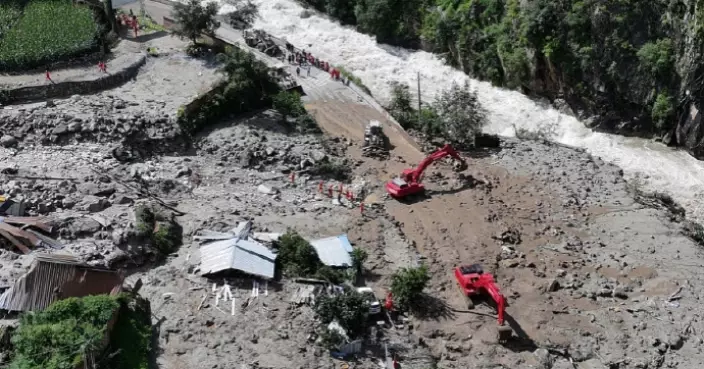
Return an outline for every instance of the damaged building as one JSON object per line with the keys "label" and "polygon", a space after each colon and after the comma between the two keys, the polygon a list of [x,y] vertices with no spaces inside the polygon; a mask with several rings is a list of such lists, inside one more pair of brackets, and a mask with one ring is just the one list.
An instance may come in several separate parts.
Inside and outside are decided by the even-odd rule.
{"label": "damaged building", "polygon": [[36,253],[31,267],[27,273],[19,278],[15,283],[0,296],[0,309],[12,312],[40,311],[49,306],[53,302],[71,297],[82,297],[92,295],[108,294],[115,295],[122,291],[123,276],[116,271],[92,266],[85,264],[73,255],[65,254],[54,254]]}

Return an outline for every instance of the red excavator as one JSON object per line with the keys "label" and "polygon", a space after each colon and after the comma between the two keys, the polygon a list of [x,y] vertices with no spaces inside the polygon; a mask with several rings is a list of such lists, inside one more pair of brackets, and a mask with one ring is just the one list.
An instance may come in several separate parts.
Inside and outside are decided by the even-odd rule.
{"label": "red excavator", "polygon": [[393,179],[386,184],[387,192],[393,197],[399,199],[411,195],[423,192],[425,188],[420,182],[425,169],[432,163],[445,157],[450,156],[455,158],[456,170],[462,170],[466,169],[467,164],[450,145],[446,145],[428,156],[415,168],[409,169],[405,169],[400,176]]}
{"label": "red excavator", "polygon": [[496,306],[498,315],[498,336],[499,342],[506,342],[512,335],[512,329],[505,325],[504,318],[506,303],[505,297],[503,296],[495,282],[492,274],[484,273],[483,268],[477,263],[472,265],[466,265],[455,268],[455,276],[462,292],[469,300],[469,308],[473,307],[473,303],[470,297],[484,295],[490,297],[494,302]]}

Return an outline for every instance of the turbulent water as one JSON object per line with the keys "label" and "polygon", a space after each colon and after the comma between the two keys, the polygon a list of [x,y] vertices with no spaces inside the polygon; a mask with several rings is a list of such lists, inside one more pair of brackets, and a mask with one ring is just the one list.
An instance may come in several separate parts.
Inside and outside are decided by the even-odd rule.
{"label": "turbulent water", "polygon": [[704,222],[704,165],[684,152],[671,149],[659,144],[644,140],[593,132],[576,119],[543,104],[536,103],[520,93],[494,87],[487,83],[471,79],[462,73],[446,65],[434,54],[377,44],[372,37],[358,33],[353,28],[343,26],[323,15],[304,8],[293,0],[253,0],[259,6],[260,16],[253,27],[286,39],[293,44],[309,51],[319,58],[344,67],[362,80],[378,100],[385,103],[389,96],[389,82],[396,81],[407,83],[415,88],[419,72],[423,102],[430,102],[438,91],[448,88],[454,82],[470,81],[471,86],[475,88],[482,103],[489,113],[489,123],[485,131],[506,136],[515,136],[515,128],[534,131],[552,127],[553,140],[565,144],[584,148],[593,154],[622,167],[628,179],[639,176],[647,189],[668,192],[688,210],[688,216]]}

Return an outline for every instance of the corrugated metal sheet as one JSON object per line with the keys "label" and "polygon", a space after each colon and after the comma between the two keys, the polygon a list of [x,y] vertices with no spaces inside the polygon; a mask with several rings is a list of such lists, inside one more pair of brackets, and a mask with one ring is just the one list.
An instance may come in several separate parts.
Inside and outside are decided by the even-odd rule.
{"label": "corrugated metal sheet", "polygon": [[206,275],[232,269],[239,270],[246,273],[270,279],[274,277],[274,262],[276,258],[275,254],[263,245],[255,242],[235,238],[211,243],[200,247],[201,261],[201,274]]}
{"label": "corrugated metal sheet", "polygon": [[43,310],[53,302],[64,298],[113,293],[119,292],[122,284],[122,278],[115,271],[101,270],[83,265],[74,256],[55,254],[38,254],[30,270],[16,281],[13,286],[0,296],[0,309],[11,311],[36,311]]}
{"label": "corrugated metal sheet", "polygon": [[352,251],[352,247],[346,234],[343,235],[316,240],[311,242],[311,244],[315,249],[320,259],[325,265],[337,267],[348,267],[352,265],[352,260],[350,254]]}

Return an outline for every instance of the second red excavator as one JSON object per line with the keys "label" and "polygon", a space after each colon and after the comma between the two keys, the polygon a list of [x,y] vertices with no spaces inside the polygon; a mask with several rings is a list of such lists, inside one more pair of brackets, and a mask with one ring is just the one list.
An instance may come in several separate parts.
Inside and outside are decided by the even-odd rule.
{"label": "second red excavator", "polygon": [[425,188],[420,182],[425,169],[432,163],[445,157],[449,156],[455,159],[456,170],[466,170],[467,164],[453,148],[449,144],[445,146],[429,155],[415,168],[405,169],[400,176],[393,179],[386,184],[387,192],[393,197],[399,199],[403,198],[407,196],[423,192]]}
{"label": "second red excavator", "polygon": [[500,342],[506,342],[512,335],[512,329],[505,325],[504,316],[505,314],[506,300],[496,284],[493,275],[488,273],[484,273],[483,268],[477,263],[472,265],[465,265],[455,268],[455,277],[459,285],[461,292],[469,299],[470,307],[473,306],[471,298],[474,296],[479,296],[483,295],[490,298],[494,301],[497,309],[499,330],[498,328],[498,338]]}

